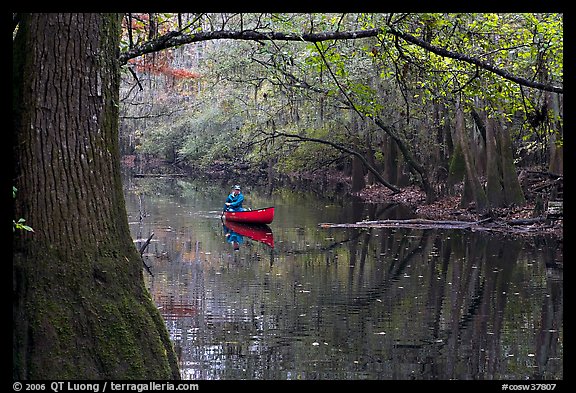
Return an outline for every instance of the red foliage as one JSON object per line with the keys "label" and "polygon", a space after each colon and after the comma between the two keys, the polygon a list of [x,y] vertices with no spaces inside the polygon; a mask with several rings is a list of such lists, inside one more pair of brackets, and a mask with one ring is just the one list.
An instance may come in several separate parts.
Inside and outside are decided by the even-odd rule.
{"label": "red foliage", "polygon": [[129,62],[135,65],[136,70],[140,72],[147,72],[156,75],[163,75],[170,76],[178,80],[183,79],[194,79],[200,77],[200,74],[192,71],[180,68],[172,68],[166,65],[166,61],[157,61],[153,63],[148,63],[133,59]]}
{"label": "red foliage", "polygon": [[166,73],[171,75],[172,76],[177,79],[194,79],[200,77],[200,74],[199,74],[195,72],[184,69],[168,69],[167,68]]}

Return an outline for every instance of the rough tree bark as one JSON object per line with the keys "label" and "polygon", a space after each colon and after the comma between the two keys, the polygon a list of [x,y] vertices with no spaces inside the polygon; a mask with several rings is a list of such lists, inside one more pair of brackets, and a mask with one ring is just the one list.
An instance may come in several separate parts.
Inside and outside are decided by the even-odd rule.
{"label": "rough tree bark", "polygon": [[458,136],[458,139],[464,160],[465,172],[465,189],[463,193],[463,198],[462,202],[467,203],[465,199],[467,192],[466,188],[468,188],[476,205],[476,210],[481,214],[486,213],[489,209],[489,204],[484,190],[479,180],[474,159],[470,150],[469,144],[470,138],[467,136],[463,110],[460,101],[457,99],[456,110],[456,118],[455,131]]}
{"label": "rough tree bark", "polygon": [[502,175],[504,187],[504,200],[505,206],[515,205],[518,206],[523,206],[526,202],[525,197],[520,184],[516,167],[514,161],[511,135],[510,134],[510,123],[506,124],[502,124],[494,118],[495,125],[498,127],[497,137],[498,135],[497,143],[499,144],[500,156],[499,164],[502,169]]}
{"label": "rough tree bark", "polygon": [[497,143],[496,132],[493,119],[486,118],[485,124],[486,144],[487,157],[486,164],[486,191],[487,197],[491,206],[503,206],[505,201],[504,198],[504,186],[501,168],[499,164],[500,160],[500,155]]}
{"label": "rough tree bark", "polygon": [[141,259],[130,235],[121,182],[118,134],[119,71],[118,54],[120,31],[120,15],[59,13],[22,15],[13,45],[13,139],[14,184],[18,190],[14,212],[34,228],[35,233],[15,232],[13,244],[13,379],[179,379],[177,360],[166,327],[144,284]]}

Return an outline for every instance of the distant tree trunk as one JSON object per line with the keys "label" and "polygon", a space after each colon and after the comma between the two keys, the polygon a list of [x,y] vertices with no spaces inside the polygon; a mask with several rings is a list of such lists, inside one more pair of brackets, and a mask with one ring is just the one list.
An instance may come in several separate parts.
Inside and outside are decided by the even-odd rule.
{"label": "distant tree trunk", "polygon": [[471,114],[475,124],[473,135],[475,136],[471,139],[474,141],[473,145],[474,147],[473,154],[475,158],[476,166],[479,176],[484,176],[486,173],[487,160],[486,143],[486,127],[482,121],[479,115],[474,108],[471,108]]}
{"label": "distant tree trunk", "polygon": [[351,192],[357,192],[363,189],[366,185],[364,171],[364,166],[361,160],[357,156],[353,156],[352,161],[352,181]]}
{"label": "distant tree trunk", "polygon": [[[498,139],[500,155],[499,165],[501,166],[504,189],[504,206],[508,206],[512,205],[521,206],[525,205],[526,201],[521,185],[518,178],[518,175],[514,161],[511,136],[509,129],[510,123],[507,125],[503,125],[495,119],[495,123],[500,131],[496,134],[500,137]],[[503,207],[501,204],[499,207]]]}
{"label": "distant tree trunk", "polygon": [[398,150],[396,144],[392,138],[388,135],[384,135],[384,141],[382,149],[384,158],[384,172],[383,176],[387,179],[393,184],[398,184]]}
{"label": "distant tree trunk", "polygon": [[499,164],[501,162],[501,158],[497,143],[495,124],[494,119],[488,117],[485,122],[486,142],[487,159],[486,162],[486,192],[490,205],[496,207],[503,206],[505,201],[504,192],[505,187],[501,167]]}
{"label": "distant tree trunk", "polygon": [[275,161],[271,156],[268,160],[267,175],[267,186],[266,191],[267,189],[267,195],[272,195],[273,190],[274,186],[274,169]]}
{"label": "distant tree trunk", "polygon": [[548,170],[552,173],[559,174],[563,174],[563,128],[561,120],[563,116],[562,112],[562,95],[550,93],[548,93],[548,106],[550,109],[553,119],[552,126],[554,131],[549,138],[550,148],[550,164]]}
{"label": "distant tree trunk", "polygon": [[486,118],[485,123],[487,154],[487,180],[486,191],[489,202],[492,207],[504,207],[513,204],[520,206],[525,205],[525,199],[516,171],[513,158],[510,133],[506,127],[502,127],[496,119],[492,118]]}
{"label": "distant tree trunk", "polygon": [[[366,139],[365,143],[366,149],[366,159],[369,164],[375,169],[379,170],[378,166],[376,162],[374,149],[372,147],[371,139],[368,132],[366,134]],[[373,173],[368,170],[366,183],[369,185],[375,184],[377,181]]]}
{"label": "distant tree trunk", "polygon": [[436,195],[435,191],[429,182],[427,170],[414,158],[407,145],[396,133],[393,128],[386,125],[380,117],[375,117],[373,120],[387,135],[391,137],[402,154],[404,160],[412,173],[420,178],[421,184],[423,189],[426,194],[426,199],[427,203],[433,203],[436,199]]}
{"label": "distant tree trunk", "polygon": [[13,376],[14,380],[115,379],[179,379],[177,360],[165,325],[144,284],[141,258],[132,241],[128,224],[121,181],[118,133],[119,76],[118,55],[121,15],[51,13],[23,15],[13,45],[13,83],[14,183],[18,190],[14,212],[34,228],[35,233],[14,233],[13,249]]}
{"label": "distant tree trunk", "polygon": [[[473,155],[469,146],[470,140],[466,131],[466,129],[463,110],[459,101],[458,100],[456,108],[456,118],[455,131],[459,136],[458,141],[463,155],[465,166],[465,177],[466,175],[465,187],[469,187],[470,192],[476,205],[476,211],[482,214],[486,213],[489,209],[488,201],[485,193],[479,180]],[[464,206],[469,202],[463,198],[461,202]],[[463,197],[467,194],[463,192]]]}
{"label": "distant tree trunk", "polygon": [[456,145],[451,156],[448,175],[447,184],[447,193],[450,195],[455,195],[459,192],[456,187],[459,183],[463,181],[465,176],[465,166],[464,157],[462,151],[458,142],[456,142]]}

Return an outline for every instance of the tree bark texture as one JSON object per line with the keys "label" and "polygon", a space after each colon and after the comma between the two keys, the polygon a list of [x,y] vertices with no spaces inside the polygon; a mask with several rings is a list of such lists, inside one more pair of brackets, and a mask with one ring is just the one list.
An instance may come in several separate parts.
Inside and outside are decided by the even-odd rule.
{"label": "tree bark texture", "polygon": [[497,143],[495,124],[494,119],[486,118],[485,124],[486,146],[487,153],[486,172],[486,192],[490,205],[496,207],[503,206],[505,201],[504,194],[504,188],[503,177],[500,164],[501,159]]}
{"label": "tree bark texture", "polygon": [[177,361],[165,325],[144,284],[141,259],[132,241],[128,224],[121,181],[118,132],[119,76],[118,52],[120,32],[120,16],[96,14],[23,14],[13,46],[13,84],[14,184],[18,190],[15,202],[15,216],[24,217],[35,233],[15,232],[13,245],[13,379],[179,379]]}
{"label": "tree bark texture", "polygon": [[494,120],[498,128],[498,141],[500,149],[500,159],[499,164],[502,169],[502,175],[504,187],[504,196],[505,206],[515,205],[519,206],[523,206],[526,202],[524,194],[518,178],[518,174],[514,162],[512,143],[509,127],[510,127],[510,123],[507,125]]}
{"label": "tree bark texture", "polygon": [[351,192],[358,192],[365,188],[366,184],[364,172],[364,167],[360,159],[356,156],[352,156],[352,181]]}
{"label": "tree bark texture", "polygon": [[[456,108],[456,118],[455,131],[459,137],[459,141],[463,156],[465,165],[465,174],[466,178],[465,183],[465,188],[469,186],[471,194],[473,197],[476,204],[476,210],[480,213],[486,213],[490,207],[484,190],[479,180],[473,156],[469,145],[470,141],[466,129],[463,110],[459,101],[458,102]],[[465,189],[463,195],[463,197],[466,193],[466,189]]]}

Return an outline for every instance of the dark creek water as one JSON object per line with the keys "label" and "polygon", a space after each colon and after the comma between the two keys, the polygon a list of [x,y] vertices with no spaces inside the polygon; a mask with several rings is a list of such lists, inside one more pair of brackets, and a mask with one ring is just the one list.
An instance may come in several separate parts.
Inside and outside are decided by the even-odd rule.
{"label": "dark creek water", "polygon": [[355,222],[364,219],[393,219],[409,217],[400,205],[379,205],[321,199],[317,195],[278,189],[270,196],[256,189],[245,188],[246,205],[253,208],[276,206],[274,222],[263,233],[240,236],[239,249],[235,251],[221,220],[222,205],[231,185],[176,179],[129,179],[126,183],[126,197],[131,229],[137,248],[155,233],[143,256],[153,275],[144,272],[145,280],[164,319],[178,354],[183,379],[235,379],[297,379],[470,380],[558,380],[563,378],[563,286],[561,245],[549,238],[517,239],[467,231],[378,229],[323,229],[317,224]]}

